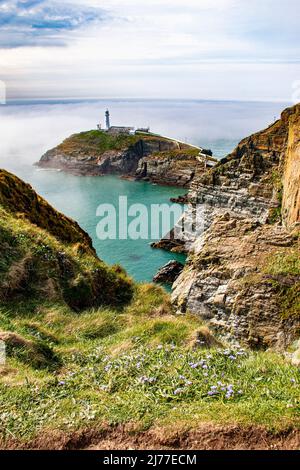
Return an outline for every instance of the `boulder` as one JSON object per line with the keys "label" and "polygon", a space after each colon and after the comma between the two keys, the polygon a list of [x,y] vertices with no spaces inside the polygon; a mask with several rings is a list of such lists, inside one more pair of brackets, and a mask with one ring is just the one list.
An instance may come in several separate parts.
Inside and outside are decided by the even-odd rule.
{"label": "boulder", "polygon": [[157,274],[154,276],[153,281],[159,283],[163,283],[172,284],[177,278],[181,273],[184,267],[185,266],[181,263],[175,260],[172,260],[169,262],[159,270]]}

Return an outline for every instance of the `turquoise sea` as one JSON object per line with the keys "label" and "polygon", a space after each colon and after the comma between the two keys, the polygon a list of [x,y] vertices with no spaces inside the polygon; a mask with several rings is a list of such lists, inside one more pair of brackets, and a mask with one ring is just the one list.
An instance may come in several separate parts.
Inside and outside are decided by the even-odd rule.
{"label": "turquoise sea", "polygon": [[148,183],[123,180],[113,176],[97,177],[78,177],[55,171],[45,171],[37,169],[33,165],[45,151],[56,145],[64,138],[75,132],[95,128],[97,123],[102,122],[105,109],[109,107],[113,124],[140,126],[149,126],[155,132],[190,142],[213,150],[214,154],[220,158],[229,153],[242,138],[270,124],[288,104],[280,103],[258,103],[195,101],[158,101],[136,100],[58,101],[12,102],[0,107],[0,167],[10,170],[28,182],[57,209],[76,220],[91,236],[100,258],[111,264],[120,263],[136,281],[150,281],[158,269],[172,258],[184,261],[183,255],[176,255],[160,250],[154,250],[149,246],[150,240],[99,240],[96,235],[96,227],[100,219],[96,215],[96,210],[99,204],[106,203],[117,206],[119,196],[128,196],[128,204],[143,203],[148,207],[152,204],[169,203],[169,198],[186,193],[183,189],[159,186]]}

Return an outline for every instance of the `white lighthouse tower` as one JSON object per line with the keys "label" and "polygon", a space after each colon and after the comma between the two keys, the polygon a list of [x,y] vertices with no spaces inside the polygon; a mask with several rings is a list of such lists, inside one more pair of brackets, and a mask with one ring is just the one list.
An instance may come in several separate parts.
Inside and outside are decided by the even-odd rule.
{"label": "white lighthouse tower", "polygon": [[106,129],[109,130],[111,126],[110,125],[110,114],[108,108],[105,113],[106,121]]}

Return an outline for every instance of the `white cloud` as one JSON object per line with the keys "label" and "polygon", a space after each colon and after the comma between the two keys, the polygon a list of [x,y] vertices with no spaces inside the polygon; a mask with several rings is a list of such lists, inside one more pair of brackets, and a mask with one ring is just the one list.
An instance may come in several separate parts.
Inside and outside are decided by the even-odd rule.
{"label": "white cloud", "polygon": [[299,42],[294,39],[299,34],[296,25],[297,12],[300,8],[295,0],[287,0],[284,4],[278,0],[264,0],[264,2],[239,0],[155,0],[148,2],[133,0],[70,0],[73,6],[104,9],[111,21],[63,32],[67,47],[53,47],[49,49],[42,47],[2,50],[0,54],[0,64],[2,71],[0,78],[7,81],[9,93],[14,96],[46,95],[57,96],[112,96],[179,97],[244,99],[289,99],[293,80],[299,79]]}

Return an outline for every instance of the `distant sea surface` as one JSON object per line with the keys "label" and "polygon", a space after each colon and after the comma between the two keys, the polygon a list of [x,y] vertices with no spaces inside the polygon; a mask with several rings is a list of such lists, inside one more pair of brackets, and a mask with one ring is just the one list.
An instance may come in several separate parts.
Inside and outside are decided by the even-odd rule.
{"label": "distant sea surface", "polygon": [[151,281],[158,268],[173,258],[185,261],[183,256],[151,249],[149,245],[150,240],[97,240],[96,227],[99,220],[96,216],[96,209],[100,203],[110,203],[118,207],[118,196],[127,196],[130,203],[141,202],[146,205],[170,202],[168,198],[185,193],[182,189],[159,186],[155,186],[149,183],[126,181],[113,176],[97,177],[78,177],[54,171],[42,171],[33,167],[33,163],[39,160],[43,153],[60,143],[63,139],[74,133],[95,128],[99,122],[104,124],[104,111],[109,108],[113,125],[128,125],[136,127],[149,127],[154,132],[211,149],[216,157],[221,158],[231,152],[240,140],[250,134],[266,127],[279,117],[282,110],[290,104],[283,103],[203,101],[147,100],[45,100],[41,101],[12,101],[0,107],[0,167],[10,170],[30,184],[57,209],[76,220],[91,236],[100,258],[110,264],[120,263],[136,281]]}

